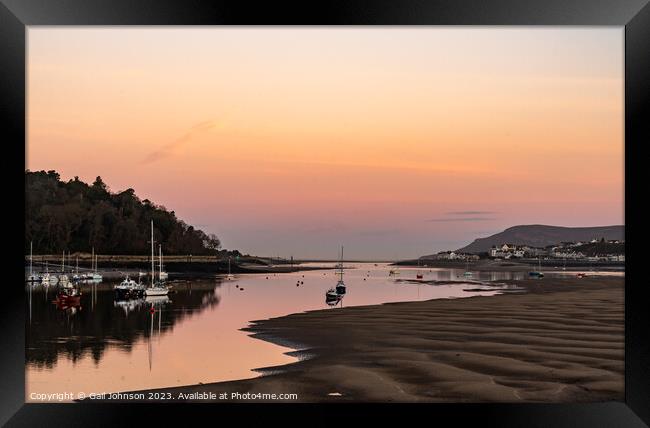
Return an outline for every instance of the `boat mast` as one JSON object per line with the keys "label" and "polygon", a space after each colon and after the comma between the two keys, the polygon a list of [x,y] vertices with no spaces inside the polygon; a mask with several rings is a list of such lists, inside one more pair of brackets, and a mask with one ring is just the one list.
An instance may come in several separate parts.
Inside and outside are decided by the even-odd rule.
{"label": "boat mast", "polygon": [[94,271],[94,246],[92,247],[91,260],[91,271]]}
{"label": "boat mast", "polygon": [[154,256],[154,249],[153,224],[153,220],[151,220],[151,261],[152,287],[154,282],[155,277]]}
{"label": "boat mast", "polygon": [[343,281],[343,246],[341,246],[341,251],[340,268],[340,281]]}
{"label": "boat mast", "polygon": [[32,268],[33,261],[32,263],[33,257],[33,241],[30,241],[30,280],[32,279],[33,275],[33,266]]}
{"label": "boat mast", "polygon": [[159,263],[160,261],[159,270],[159,281],[162,281],[162,255],[161,244],[159,244]]}
{"label": "boat mast", "polygon": [[65,264],[64,266],[65,258],[65,251],[63,251],[62,256],[62,273],[65,273]]}

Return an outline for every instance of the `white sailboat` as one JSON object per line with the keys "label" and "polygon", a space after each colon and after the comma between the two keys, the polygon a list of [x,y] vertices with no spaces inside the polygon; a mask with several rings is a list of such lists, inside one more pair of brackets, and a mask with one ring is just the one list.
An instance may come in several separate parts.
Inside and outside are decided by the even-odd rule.
{"label": "white sailboat", "polygon": [[231,258],[229,255],[228,260],[228,273],[226,277],[227,280],[232,280],[234,279],[234,275],[231,274]]}
{"label": "white sailboat", "polygon": [[42,276],[33,273],[33,243],[34,242],[30,241],[30,269],[28,279],[27,277],[27,282],[38,282],[42,280]]}
{"label": "white sailboat", "polygon": [[75,282],[80,280],[81,278],[79,275],[78,257],[78,254],[76,254],[76,262],[75,273],[72,278]]}
{"label": "white sailboat", "polygon": [[[91,280],[98,282],[102,281],[103,279],[102,275],[98,273],[98,255],[94,255],[94,271],[91,276]],[[94,252],[94,246],[93,248],[93,254]]]}
{"label": "white sailboat", "polygon": [[159,243],[159,265],[160,263],[159,269],[160,267],[159,274],[159,279],[160,281],[164,281],[168,279],[168,274],[167,272],[163,270],[163,261],[161,245]]}
{"label": "white sailboat", "polygon": [[145,290],[145,296],[163,296],[167,295],[169,291],[168,287],[163,284],[160,280],[157,283],[155,280],[155,269],[154,260],[155,260],[154,249],[153,221],[153,219],[151,222],[151,286]]}
{"label": "white sailboat", "polygon": [[61,273],[58,278],[58,282],[62,285],[64,285],[64,286],[68,284],[69,280],[68,276],[65,273],[65,251],[63,251],[62,256],[62,268]]}
{"label": "white sailboat", "polygon": [[45,285],[53,285],[57,284],[58,280],[57,276],[55,275],[51,275],[49,272],[49,268],[47,260],[45,263],[46,273],[43,275],[42,280],[42,284]]}

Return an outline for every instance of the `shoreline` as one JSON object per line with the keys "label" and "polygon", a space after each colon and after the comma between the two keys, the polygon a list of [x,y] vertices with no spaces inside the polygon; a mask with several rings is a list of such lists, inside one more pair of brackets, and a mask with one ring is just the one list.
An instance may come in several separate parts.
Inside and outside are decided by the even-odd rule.
{"label": "shoreline", "polygon": [[[254,338],[294,348],[290,355],[310,357],[284,366],[255,369],[263,376],[248,379],[136,391],[171,394],[214,393],[269,394],[296,393],[300,402],[583,402],[624,400],[624,278],[590,277],[511,281],[503,281],[526,289],[526,293],[508,293],[487,297],[474,296],[460,299],[442,299],[318,310],[251,322],[245,330]],[[278,401],[263,398],[258,400],[242,399],[228,401],[257,402]],[[198,401],[202,400],[172,398],[171,401]]]}
{"label": "shoreline", "polygon": [[[535,260],[481,260],[468,263],[464,261],[426,260],[422,259],[418,265],[418,260],[406,260],[393,263],[393,265],[400,267],[419,268],[425,268],[468,269],[471,271],[493,271],[516,272],[525,272],[538,269],[538,262]],[[625,270],[625,262],[601,262],[573,261],[567,262],[565,267],[563,260],[548,259],[541,261],[541,265],[542,271],[557,272],[564,270],[568,272],[589,271],[620,272]]]}
{"label": "shoreline", "polygon": [[[218,265],[213,262],[165,262],[165,270],[169,275],[170,279],[200,279],[213,278],[228,274],[228,269],[227,264],[223,265]],[[287,273],[316,270],[331,270],[335,268],[331,266],[302,266],[298,264],[263,265],[242,263],[238,265],[232,265],[230,271],[233,274],[266,274]],[[126,274],[137,276],[139,272],[146,274],[150,273],[151,267],[150,262],[105,262],[104,266],[97,271],[106,279],[123,279]],[[56,265],[54,265],[50,272],[57,273]],[[80,267],[80,272],[89,271],[89,269]],[[29,272],[28,264],[25,271],[27,276]],[[65,271],[70,275],[71,271]]]}

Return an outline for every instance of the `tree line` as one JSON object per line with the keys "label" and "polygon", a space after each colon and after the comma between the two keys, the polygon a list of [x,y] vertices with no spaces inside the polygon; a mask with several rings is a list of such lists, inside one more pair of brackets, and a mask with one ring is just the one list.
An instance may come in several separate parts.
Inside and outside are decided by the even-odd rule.
{"label": "tree line", "polygon": [[63,182],[56,171],[25,171],[26,205],[25,242],[27,254],[32,241],[34,254],[55,254],[63,251],[78,252],[90,252],[93,247],[96,253],[132,255],[150,253],[150,221],[154,220],[154,239],[163,246],[163,251],[168,255],[194,254],[199,255],[213,255],[221,246],[220,240],[213,234],[207,234],[177,218],[175,213],[146,199],[140,200],[131,188],[114,194],[99,176],[90,185],[76,178]]}

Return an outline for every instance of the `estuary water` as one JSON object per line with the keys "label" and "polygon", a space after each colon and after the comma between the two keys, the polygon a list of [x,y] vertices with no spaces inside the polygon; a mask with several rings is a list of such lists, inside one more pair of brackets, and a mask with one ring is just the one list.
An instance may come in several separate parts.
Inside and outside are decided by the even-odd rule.
{"label": "estuary water", "polygon": [[[66,307],[55,304],[56,287],[28,286],[26,309],[26,401],[41,401],[32,394],[67,392],[74,394],[108,393],[241,379],[259,376],[255,369],[286,364],[296,360],[287,354],[291,349],[253,338],[241,330],[252,321],[317,309],[337,310],[341,307],[393,302],[495,295],[495,290],[478,291],[472,280],[491,281],[524,278],[524,273],[496,272],[475,272],[471,279],[464,278],[462,270],[399,267],[397,275],[388,275],[392,266],[379,263],[345,263],[346,296],[333,308],[325,302],[325,292],[337,282],[338,276],[334,270],[315,270],[278,274],[242,274],[231,280],[220,278],[173,282],[174,293],[164,298],[115,301],[113,289],[114,283],[106,282],[95,285],[83,285],[80,307]],[[413,281],[419,273],[424,281],[441,281],[434,285]]]}

